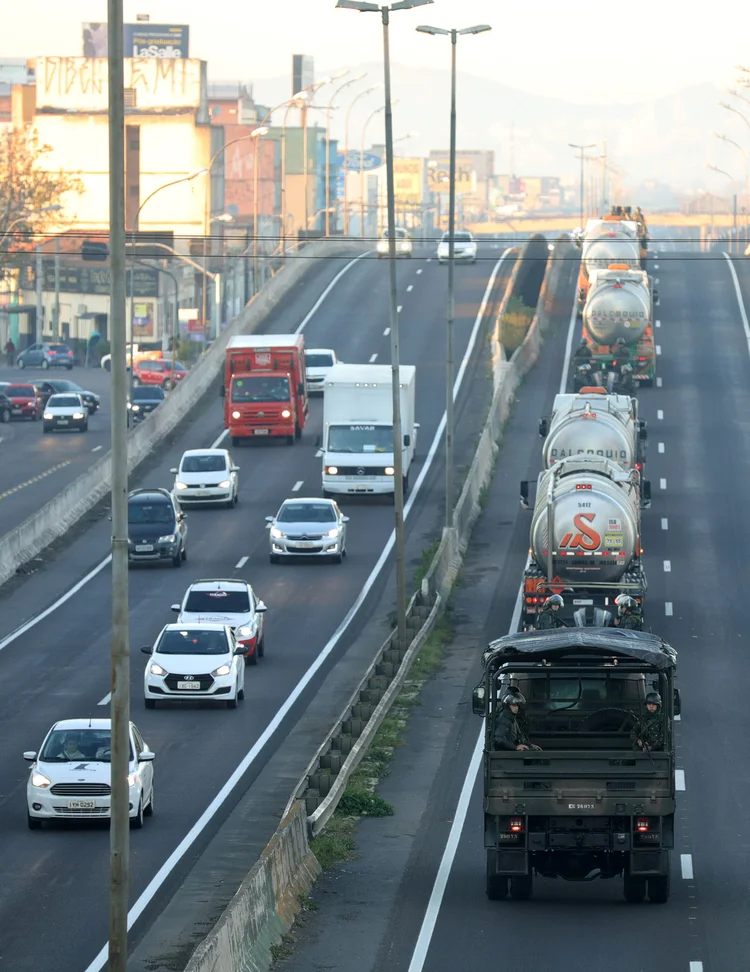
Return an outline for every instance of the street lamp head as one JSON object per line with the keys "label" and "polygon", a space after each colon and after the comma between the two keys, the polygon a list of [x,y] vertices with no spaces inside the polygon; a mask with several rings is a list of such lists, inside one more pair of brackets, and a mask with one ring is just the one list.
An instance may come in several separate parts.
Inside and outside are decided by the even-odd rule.
{"label": "street lamp head", "polygon": [[489,31],[492,29],[490,25],[484,24],[480,24],[472,27],[460,30],[457,32],[461,35],[476,34]]}
{"label": "street lamp head", "polygon": [[353,77],[352,81],[357,81],[362,80],[365,76],[366,78],[368,71],[363,71],[365,72],[362,72],[354,78]]}
{"label": "street lamp head", "polygon": [[358,0],[338,0],[335,8],[352,9],[361,12],[378,12],[380,8],[377,4]]}
{"label": "street lamp head", "polygon": [[343,69],[329,78],[328,81],[338,80],[348,74],[350,69]]}
{"label": "street lamp head", "polygon": [[416,27],[416,31],[432,35],[450,35],[451,31],[446,29],[424,25],[420,25]]}
{"label": "street lamp head", "polygon": [[257,138],[265,136],[269,131],[269,127],[258,127],[250,133],[252,138]]}
{"label": "street lamp head", "polygon": [[390,5],[390,9],[393,10],[410,9],[415,7],[433,3],[435,0],[399,0]]}
{"label": "street lamp head", "polygon": [[301,90],[293,95],[290,100],[290,104],[295,105],[296,102],[308,100],[309,95],[306,90]]}
{"label": "street lamp head", "polygon": [[54,212],[62,210],[63,207],[59,204],[55,204],[45,207],[41,208],[38,212]]}
{"label": "street lamp head", "polygon": [[188,178],[190,180],[199,177],[208,173],[209,169],[204,167],[191,174]]}

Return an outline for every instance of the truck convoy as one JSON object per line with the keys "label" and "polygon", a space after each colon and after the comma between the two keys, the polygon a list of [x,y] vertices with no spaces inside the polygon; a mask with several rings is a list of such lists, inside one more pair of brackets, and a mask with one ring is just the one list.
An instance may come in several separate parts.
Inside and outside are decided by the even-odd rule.
{"label": "truck convoy", "polygon": [[225,426],[228,430],[233,446],[238,446],[245,438],[264,437],[283,437],[290,446],[301,436],[308,414],[308,402],[303,335],[239,335],[230,339],[226,349],[225,372],[221,393],[224,398]]}
{"label": "truck convoy", "polygon": [[[484,768],[484,841],[486,852],[486,895],[491,900],[531,898],[534,875],[574,881],[623,877],[623,897],[629,902],[665,903],[670,895],[670,855],[674,845],[674,820],[676,807],[673,720],[680,712],[679,692],[674,686],[677,652],[657,635],[611,628],[565,628],[552,631],[511,634],[490,643],[483,655],[484,675],[473,694],[473,712],[485,717]],[[514,744],[519,723],[530,746]],[[648,745],[637,744],[647,731]],[[514,717],[509,705],[520,705]],[[655,712],[646,712],[649,699]]]}
{"label": "truck convoy", "polygon": [[[391,367],[387,365],[337,363],[328,373],[325,384],[324,398],[323,459],[322,484],[324,496],[338,496],[347,494],[378,495],[394,494],[393,409]],[[402,364],[399,371],[404,492],[408,489],[409,472],[415,452],[418,428],[415,418],[415,391],[416,367]]]}
{"label": "truck convoy", "polygon": [[634,221],[605,219],[588,219],[583,237],[581,263],[579,275],[579,307],[582,308],[588,295],[591,273],[595,270],[607,269],[611,264],[619,264],[635,270],[641,268],[641,250],[638,235],[638,226]]}

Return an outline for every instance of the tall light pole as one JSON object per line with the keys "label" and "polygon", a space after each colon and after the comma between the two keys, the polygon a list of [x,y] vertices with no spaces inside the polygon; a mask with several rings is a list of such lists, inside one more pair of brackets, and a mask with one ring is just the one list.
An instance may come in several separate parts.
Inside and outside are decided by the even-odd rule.
{"label": "tall light pole", "polygon": [[[707,162],[706,168],[710,170],[726,176],[732,182],[734,189],[733,222],[733,230],[736,231],[737,225],[737,183],[734,177],[729,173]],[[732,245],[734,241],[730,239],[730,247],[729,252],[732,253]]]}
{"label": "tall light pole", "polygon": [[[750,225],[750,197],[748,194],[748,185],[750,185],[750,174],[746,166],[746,187],[745,204],[744,208],[745,212],[745,223],[746,227]],[[735,114],[740,117],[750,132],[750,122],[745,114],[733,106],[723,102],[718,102],[719,106]]]}
{"label": "tall light pole", "polygon": [[108,59],[110,256],[110,308],[112,397],[111,420],[112,481],[111,490],[112,546],[111,719],[111,773],[109,925],[108,972],[127,972],[127,921],[129,878],[129,789],[127,779],[129,770],[130,748],[128,531],[127,510],[128,475],[127,464],[127,386],[125,340],[126,318],[126,283],[125,198],[123,12],[122,0],[107,0]]}
{"label": "tall light pole", "polygon": [[[385,110],[385,104],[375,109],[367,118],[363,126],[361,135],[360,156],[360,237],[364,239],[365,203],[365,171],[364,167],[365,141],[366,130],[370,122],[376,115]],[[393,105],[398,104],[398,99],[393,101]]]}
{"label": "tall light pole", "polygon": [[287,104],[282,125],[281,148],[281,204],[282,216],[281,231],[282,257],[285,261],[286,247],[286,179],[287,175],[286,156],[286,131],[288,120],[289,111],[294,107],[301,107],[302,103],[307,96],[306,92],[299,92],[292,97]]}
{"label": "tall light pole", "polygon": [[[321,87],[348,74],[348,69],[344,69],[336,74],[309,86],[310,96],[303,103],[301,112],[303,127],[303,157],[304,171],[303,188],[305,204],[305,228],[307,229],[309,222],[309,210],[310,206],[309,195],[309,172],[310,168],[308,154],[308,128],[307,115],[316,94]],[[316,141],[315,166],[316,177],[318,172],[317,163],[317,143]],[[317,177],[314,183],[317,189]]]}
{"label": "tall light pole", "polygon": [[337,8],[346,8],[364,12],[380,12],[382,25],[384,60],[385,117],[387,189],[390,293],[390,328],[393,416],[394,500],[396,579],[397,625],[399,643],[403,649],[406,645],[406,599],[404,523],[403,440],[400,405],[399,328],[397,304],[395,205],[389,33],[390,12],[412,8],[434,2],[431,0],[403,0],[382,6],[362,0],[338,0]]}
{"label": "tall light pole", "polygon": [[259,199],[259,146],[261,138],[269,132],[269,128],[262,126],[253,130],[250,135],[254,142],[253,192],[253,294],[258,292],[258,275],[259,221],[260,214]]}
{"label": "tall light pole", "polygon": [[579,145],[572,143],[568,143],[570,147],[574,148],[580,152],[580,223],[582,230],[584,223],[584,203],[585,181],[585,176],[584,172],[585,160],[584,154],[586,149],[595,147],[595,143],[583,145]]}
{"label": "tall light pole", "polygon": [[345,82],[335,90],[326,108],[326,129],[325,150],[326,154],[325,169],[325,233],[326,237],[330,236],[330,215],[331,211],[330,200],[330,122],[331,112],[334,106],[334,100],[341,91],[350,85],[355,83],[365,77],[368,72],[363,72],[355,77]]}
{"label": "tall light pole", "polygon": [[463,29],[445,29],[423,25],[417,26],[416,31],[436,36],[449,36],[451,44],[451,86],[450,119],[449,182],[449,241],[446,375],[446,396],[445,461],[446,465],[445,528],[451,528],[453,524],[453,496],[454,492],[453,469],[454,424],[453,401],[454,366],[454,324],[455,310],[454,287],[454,262],[456,202],[456,98],[457,76],[456,72],[457,40],[459,36],[483,33],[491,30],[490,25],[483,24]]}
{"label": "tall light pole", "polygon": [[[744,164],[745,184],[745,190],[746,208],[747,206],[747,200],[750,200],[750,161],[747,153],[739,143],[715,131],[713,136],[720,140],[732,145],[740,151],[743,157]],[[735,223],[736,221],[736,213],[735,215]]]}
{"label": "tall light pole", "polygon": [[344,160],[344,235],[348,237],[349,231],[348,183],[348,173],[347,160],[349,148],[349,124],[351,112],[358,101],[363,97],[384,86],[382,81],[360,93],[351,101],[345,117],[344,150],[343,148]]}

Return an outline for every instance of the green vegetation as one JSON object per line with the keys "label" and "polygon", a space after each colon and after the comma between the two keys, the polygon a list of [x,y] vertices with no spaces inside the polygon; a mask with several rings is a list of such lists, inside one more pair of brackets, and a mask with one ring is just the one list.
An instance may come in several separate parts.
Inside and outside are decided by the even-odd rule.
{"label": "green vegetation", "polygon": [[433,559],[440,545],[440,540],[436,540],[423,549],[420,562],[415,571],[414,576],[414,585],[415,589],[420,587],[423,580],[430,568]]}
{"label": "green vegetation", "polygon": [[330,820],[321,834],[310,841],[310,846],[323,870],[328,870],[336,864],[356,858],[356,844],[353,836],[356,825],[356,818],[340,816],[337,811]]}
{"label": "green vegetation", "polygon": [[528,307],[520,297],[511,297],[507,305],[500,323],[500,341],[509,357],[524,341],[535,312],[534,308]]}

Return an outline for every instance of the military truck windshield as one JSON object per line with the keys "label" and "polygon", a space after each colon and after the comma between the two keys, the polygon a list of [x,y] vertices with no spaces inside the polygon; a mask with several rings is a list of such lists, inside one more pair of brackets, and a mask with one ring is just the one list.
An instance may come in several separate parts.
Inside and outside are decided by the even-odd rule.
{"label": "military truck windshield", "polygon": [[329,452],[361,454],[366,453],[391,453],[393,449],[393,426],[348,425],[346,426],[331,426],[329,430],[328,447]]}

